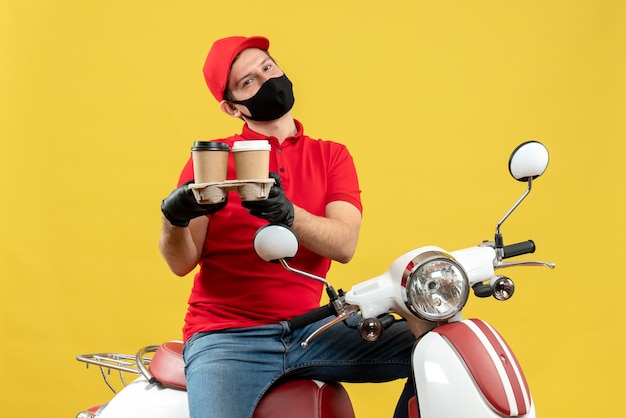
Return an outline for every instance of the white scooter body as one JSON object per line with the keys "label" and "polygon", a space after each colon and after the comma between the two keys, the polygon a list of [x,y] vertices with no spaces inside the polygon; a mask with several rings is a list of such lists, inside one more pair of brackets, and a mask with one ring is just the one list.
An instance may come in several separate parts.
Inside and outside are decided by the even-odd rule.
{"label": "white scooter body", "polygon": [[405,267],[422,254],[449,254],[463,265],[471,284],[491,279],[495,275],[492,262],[496,254],[492,247],[473,247],[449,253],[439,247],[429,246],[413,250],[399,257],[384,274],[356,285],[344,295],[346,302],[360,306],[363,316],[376,317],[388,312],[398,313],[406,319],[409,327],[419,339],[414,348],[412,362],[421,418],[445,418],[461,416],[474,417],[535,417],[534,408],[525,378],[517,361],[510,349],[499,334],[485,322],[480,320],[460,320],[460,313],[447,324],[439,326],[435,323],[423,321],[415,317],[406,306],[402,294],[402,287],[399,282]]}
{"label": "white scooter body", "polygon": [[188,418],[189,416],[186,391],[164,387],[158,384],[150,384],[142,375],[126,386],[115,395],[98,416],[98,418],[134,418],[139,417],[162,418]]}
{"label": "white scooter body", "polygon": [[535,417],[534,405],[523,374],[514,356],[504,341],[488,324],[480,320],[466,320],[441,326],[424,335],[415,346],[412,361],[416,387],[418,392],[419,414],[421,418],[475,417],[485,418],[492,417]]}

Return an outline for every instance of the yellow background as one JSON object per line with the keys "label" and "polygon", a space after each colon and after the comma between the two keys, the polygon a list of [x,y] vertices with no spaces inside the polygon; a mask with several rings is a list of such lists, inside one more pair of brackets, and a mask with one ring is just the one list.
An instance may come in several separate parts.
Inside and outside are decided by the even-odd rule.
{"label": "yellow background", "polygon": [[[329,278],[342,288],[383,272],[396,257],[412,248],[433,243],[453,251],[491,238],[495,224],[525,187],[509,178],[506,166],[511,149],[528,138],[543,141],[550,150],[551,164],[525,203],[502,228],[507,243],[533,238],[539,247],[532,257],[558,262],[557,270],[516,268],[505,272],[516,280],[517,292],[511,301],[471,300],[465,314],[488,320],[505,336],[524,366],[540,417],[626,416],[624,243],[626,107],[626,3],[620,0],[526,1],[287,1],[261,2],[155,1],[3,0],[0,4],[0,269],[0,418],[23,416],[73,417],[80,410],[110,397],[96,370],[87,370],[73,358],[79,353],[117,351],[133,353],[140,347],[179,337],[191,278],[175,278],[157,253],[161,199],[171,191],[193,140],[219,137],[240,131],[239,122],[222,114],[204,84],[200,68],[213,39],[233,34],[264,34],[272,40],[271,52],[295,84],[295,114],[310,135],[343,142],[350,148],[358,167],[365,206],[363,229],[356,257],[349,265],[334,267]],[[359,418],[390,416],[400,385],[348,385]]]}

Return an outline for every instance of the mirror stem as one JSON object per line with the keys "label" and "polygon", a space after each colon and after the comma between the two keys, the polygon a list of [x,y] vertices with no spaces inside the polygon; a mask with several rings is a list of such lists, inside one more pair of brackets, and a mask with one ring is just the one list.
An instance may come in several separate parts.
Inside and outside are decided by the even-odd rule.
{"label": "mirror stem", "polygon": [[286,260],[281,258],[279,260],[282,265],[285,269],[289,271],[306,277],[314,280],[322,282],[328,289],[329,285],[328,281],[322,278],[303,271],[293,268],[287,264]]}
{"label": "mirror stem", "polygon": [[518,200],[507,212],[498,223],[496,227],[496,236],[501,236],[500,232],[500,228],[501,226],[504,222],[510,215],[521,203],[527,196],[530,192],[532,188],[532,178],[528,178],[528,188]]}
{"label": "mirror stem", "polygon": [[526,190],[513,206],[511,207],[496,225],[496,231],[494,239],[497,258],[499,262],[504,258],[504,242],[503,237],[500,231],[501,226],[504,222],[529,194],[532,188],[532,177],[528,177],[528,186]]}

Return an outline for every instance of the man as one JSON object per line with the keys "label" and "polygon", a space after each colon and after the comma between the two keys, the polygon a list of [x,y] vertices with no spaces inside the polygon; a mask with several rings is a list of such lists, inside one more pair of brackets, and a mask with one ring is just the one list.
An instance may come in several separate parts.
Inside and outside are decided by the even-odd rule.
{"label": "man", "polygon": [[[325,320],[298,330],[290,330],[287,321],[319,306],[323,285],[318,282],[286,271],[280,265],[262,262],[254,252],[252,242],[255,231],[270,222],[288,225],[298,234],[301,247],[291,264],[296,268],[325,278],[332,260],[346,263],[352,258],[356,247],[361,220],[360,190],[352,158],[345,146],[334,142],[313,139],[303,134],[303,126],[291,114],[294,99],[291,82],[268,53],[269,41],[263,37],[236,37],[223,38],[214,43],[204,65],[205,81],[225,114],[245,121],[241,134],[218,140],[232,146],[234,141],[266,139],[271,145],[270,172],[276,181],[267,200],[242,202],[236,193],[230,193],[225,203],[198,205],[186,184],[194,179],[191,159],[182,171],[178,187],[162,203],[162,223],[160,249],[171,270],[180,277],[189,274],[199,263],[200,269],[195,278],[184,328],[186,375],[191,418],[250,418],[261,397],[275,381],[284,376],[344,381],[383,381],[408,377],[410,373],[410,353],[414,338],[404,325],[393,326],[377,343],[363,343],[355,331],[342,326],[333,327],[305,350],[298,344]],[[406,401],[414,391],[410,381],[405,388],[396,416],[406,416]],[[229,160],[228,179],[236,178],[232,155]]]}

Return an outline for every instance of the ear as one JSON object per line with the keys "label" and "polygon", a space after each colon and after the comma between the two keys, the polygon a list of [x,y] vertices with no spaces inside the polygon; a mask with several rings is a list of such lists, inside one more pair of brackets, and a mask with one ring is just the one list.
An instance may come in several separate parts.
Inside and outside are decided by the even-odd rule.
{"label": "ear", "polygon": [[237,118],[241,118],[241,113],[233,103],[226,100],[222,100],[220,103],[220,109],[225,113],[230,116]]}

